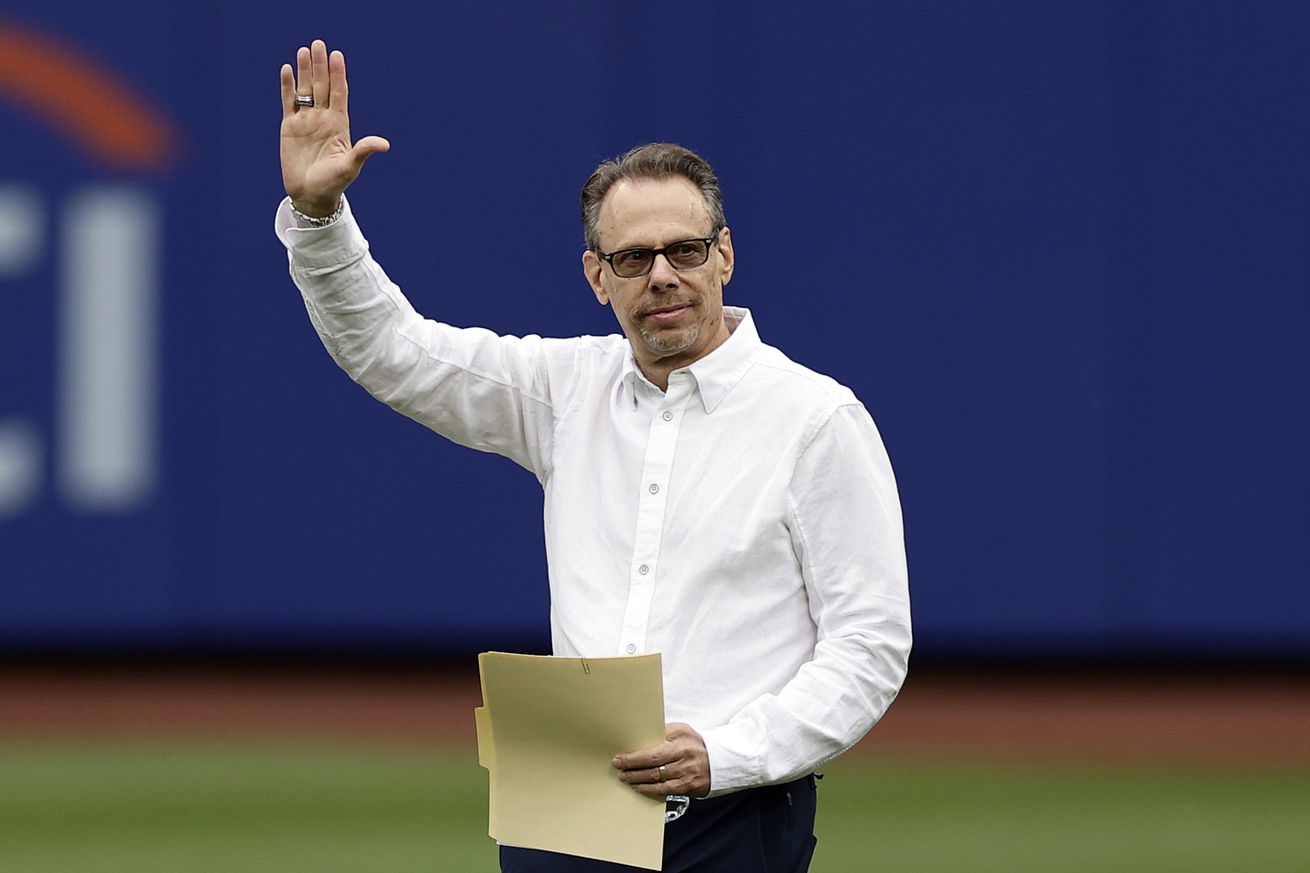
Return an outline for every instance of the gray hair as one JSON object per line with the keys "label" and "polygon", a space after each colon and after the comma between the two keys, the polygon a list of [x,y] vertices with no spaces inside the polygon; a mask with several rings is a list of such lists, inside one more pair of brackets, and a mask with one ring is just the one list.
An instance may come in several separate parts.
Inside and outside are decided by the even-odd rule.
{"label": "gray hair", "polygon": [[584,185],[581,194],[581,213],[585,243],[589,250],[600,252],[598,224],[601,205],[606,195],[617,182],[624,179],[662,179],[674,176],[686,177],[701,193],[712,222],[711,233],[726,226],[719,182],[708,162],[687,148],[673,143],[650,143],[632,149],[620,157],[602,162],[595,170]]}

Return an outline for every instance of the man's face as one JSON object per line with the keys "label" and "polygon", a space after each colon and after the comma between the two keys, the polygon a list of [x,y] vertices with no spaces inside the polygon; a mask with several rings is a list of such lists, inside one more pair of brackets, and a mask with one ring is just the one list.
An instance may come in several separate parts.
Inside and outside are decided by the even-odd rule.
{"label": "man's face", "polygon": [[[704,265],[676,271],[663,254],[655,257],[649,274],[634,278],[621,278],[591,250],[583,253],[584,272],[600,303],[611,305],[638,363],[647,376],[664,388],[667,374],[706,355],[728,338],[722,311],[722,289],[731,279],[734,262],[730,231],[723,228]],[[602,202],[598,224],[600,247],[606,253],[637,247],[658,249],[676,241],[709,237],[714,229],[703,196],[688,179],[676,176],[660,179],[624,179],[613,185]]]}

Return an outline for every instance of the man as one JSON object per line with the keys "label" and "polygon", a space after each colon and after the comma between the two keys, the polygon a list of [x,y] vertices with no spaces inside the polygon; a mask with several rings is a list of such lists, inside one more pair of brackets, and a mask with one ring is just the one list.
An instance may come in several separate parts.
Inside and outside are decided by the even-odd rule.
{"label": "man", "polygon": [[[593,657],[662,652],[668,741],[614,757],[616,777],[645,795],[703,797],[665,831],[665,871],[804,871],[813,850],[814,770],[858,741],[888,708],[904,677],[910,644],[909,609],[899,504],[890,466],[874,423],[849,390],[796,364],[760,341],[749,311],[723,307],[722,292],[733,276],[735,254],[716,179],[704,160],[677,145],[651,144],[600,166],[583,188],[584,274],[598,301],[613,308],[624,336],[552,339],[506,337],[422,319],[372,259],[343,194],[369,156],[390,147],[379,137],[350,142],[344,57],[317,40],[281,69],[283,178],[287,193],[276,223],[314,326],[335,360],[374,396],[458,443],[503,454],[533,472],[543,486],[554,654]],[[501,847],[502,871],[581,871],[630,869],[551,853]]]}

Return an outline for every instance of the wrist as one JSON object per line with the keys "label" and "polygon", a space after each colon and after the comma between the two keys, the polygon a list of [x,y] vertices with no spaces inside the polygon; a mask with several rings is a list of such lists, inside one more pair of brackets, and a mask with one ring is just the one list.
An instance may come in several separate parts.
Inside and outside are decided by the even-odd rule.
{"label": "wrist", "polygon": [[293,210],[305,218],[314,219],[328,218],[340,212],[342,201],[339,195],[330,201],[321,201],[299,200],[292,197],[291,204]]}
{"label": "wrist", "polygon": [[344,209],[344,200],[339,198],[334,209],[326,214],[314,214],[305,212],[293,199],[291,206],[291,211],[295,225],[301,228],[321,228],[335,223],[342,216]]}

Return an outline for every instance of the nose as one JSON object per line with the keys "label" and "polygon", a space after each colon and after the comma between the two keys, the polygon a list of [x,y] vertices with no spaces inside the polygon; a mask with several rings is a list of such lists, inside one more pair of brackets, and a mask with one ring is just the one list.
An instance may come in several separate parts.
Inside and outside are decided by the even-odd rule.
{"label": "nose", "polygon": [[680,286],[680,280],[677,272],[671,265],[664,254],[660,253],[655,256],[648,279],[651,288],[658,290],[670,290]]}

